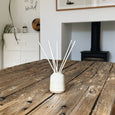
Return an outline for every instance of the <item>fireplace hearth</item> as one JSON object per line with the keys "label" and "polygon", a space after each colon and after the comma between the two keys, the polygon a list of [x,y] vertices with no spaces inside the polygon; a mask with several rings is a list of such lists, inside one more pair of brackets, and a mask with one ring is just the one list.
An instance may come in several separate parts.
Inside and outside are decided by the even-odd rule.
{"label": "fireplace hearth", "polygon": [[91,25],[91,50],[89,51],[82,51],[81,54],[81,60],[90,61],[106,61],[106,63],[109,59],[109,52],[107,51],[101,51],[100,48],[100,38],[101,26],[101,22],[92,22]]}

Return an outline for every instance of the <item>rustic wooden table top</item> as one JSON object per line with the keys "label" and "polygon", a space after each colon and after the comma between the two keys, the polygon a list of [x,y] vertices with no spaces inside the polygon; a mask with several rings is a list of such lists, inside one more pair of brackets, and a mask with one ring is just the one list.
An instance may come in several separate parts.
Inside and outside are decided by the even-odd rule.
{"label": "rustic wooden table top", "polygon": [[63,72],[65,76],[66,90],[64,93],[60,94],[55,94],[50,92],[49,89],[49,77],[52,73],[52,71],[47,61],[45,60],[40,60],[42,61],[34,62],[6,69],[0,71],[0,115],[55,115],[110,115],[111,113],[115,98],[115,64],[107,62],[92,62],[80,61],[82,62],[74,61],[68,61],[65,66]]}

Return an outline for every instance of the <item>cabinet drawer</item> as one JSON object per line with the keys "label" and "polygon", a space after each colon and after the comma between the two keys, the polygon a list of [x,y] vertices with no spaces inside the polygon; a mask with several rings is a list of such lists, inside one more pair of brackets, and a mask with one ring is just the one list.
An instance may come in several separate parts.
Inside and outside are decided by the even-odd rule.
{"label": "cabinet drawer", "polygon": [[21,64],[20,63],[20,52],[16,51],[18,52],[13,51],[15,52],[5,51],[3,56],[4,58],[3,62],[4,60],[3,66],[4,68],[13,66]]}
{"label": "cabinet drawer", "polygon": [[[5,41],[4,48],[9,51],[12,50],[19,51],[20,49],[20,44],[18,43],[17,42],[15,38],[13,33],[11,34],[12,33],[8,34],[4,34],[4,39]],[[17,38],[20,38],[20,35],[18,35]]]}
{"label": "cabinet drawer", "polygon": [[14,51],[12,50],[16,51],[20,51],[18,50],[25,51],[39,51],[39,43],[38,45],[39,37],[39,33],[17,33],[16,35],[18,40],[18,44],[13,33],[9,33],[11,34],[4,34],[5,44],[5,48],[4,46],[5,50],[10,51]]}
{"label": "cabinet drawer", "polygon": [[21,37],[21,39],[19,43],[20,43],[20,50],[23,51],[39,51],[39,46],[38,41],[39,43],[39,38],[38,34],[33,35],[35,34],[25,34],[25,35]]}
{"label": "cabinet drawer", "polygon": [[30,62],[34,61],[38,61],[39,59],[39,52],[34,51],[36,52],[28,52],[22,51],[24,52],[21,52],[20,56],[21,54],[21,64]]}

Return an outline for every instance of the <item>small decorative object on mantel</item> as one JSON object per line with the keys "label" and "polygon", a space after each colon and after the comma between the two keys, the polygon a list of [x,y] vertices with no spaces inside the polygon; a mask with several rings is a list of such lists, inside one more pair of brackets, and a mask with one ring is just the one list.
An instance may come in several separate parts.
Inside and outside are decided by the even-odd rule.
{"label": "small decorative object on mantel", "polygon": [[111,7],[115,7],[115,0],[56,0],[56,9],[57,11],[72,10],[86,9],[99,8]]}
{"label": "small decorative object on mantel", "polygon": [[63,73],[62,75],[62,71],[67,60],[76,42],[75,40],[72,44],[72,40],[71,40],[68,47],[62,62],[60,67],[58,70],[58,41],[56,44],[56,55],[57,59],[55,60],[51,45],[49,41],[48,42],[49,48],[51,53],[52,59],[52,64],[48,57],[43,47],[39,41],[39,45],[40,45],[42,52],[43,50],[43,52],[51,67],[53,71],[53,73],[50,77],[50,91],[53,93],[61,93],[65,91],[64,75]]}
{"label": "small decorative object on mantel", "polygon": [[70,0],[67,0],[67,3],[66,4],[70,5],[75,3]]}
{"label": "small decorative object on mantel", "polygon": [[33,29],[37,31],[40,31],[40,20],[41,19],[37,18],[33,20],[32,25]]}
{"label": "small decorative object on mantel", "polygon": [[28,31],[28,27],[26,26],[21,27],[23,28],[23,33],[27,33]]}

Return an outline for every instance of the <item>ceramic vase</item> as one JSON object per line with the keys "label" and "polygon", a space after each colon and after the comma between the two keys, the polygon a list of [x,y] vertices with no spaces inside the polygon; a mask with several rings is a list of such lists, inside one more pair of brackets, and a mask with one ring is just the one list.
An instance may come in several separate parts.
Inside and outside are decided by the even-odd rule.
{"label": "ceramic vase", "polygon": [[64,78],[64,74],[60,73],[62,72],[56,72],[58,73],[53,73],[50,77],[50,91],[53,93],[61,93],[65,91],[65,85]]}

